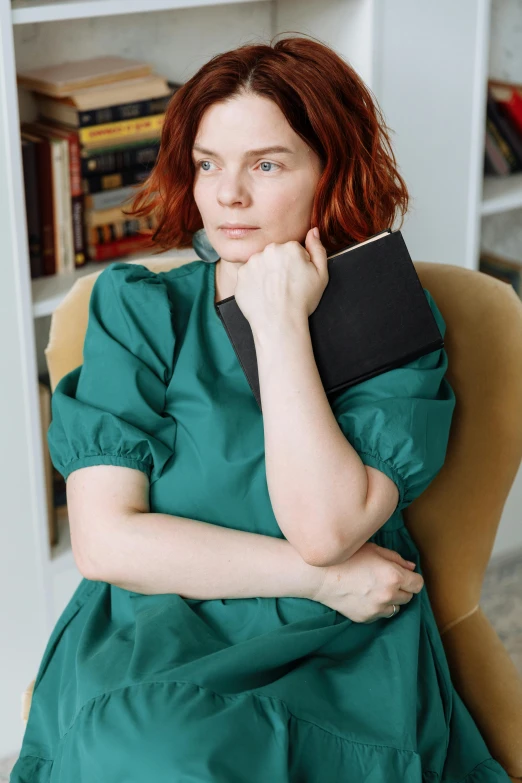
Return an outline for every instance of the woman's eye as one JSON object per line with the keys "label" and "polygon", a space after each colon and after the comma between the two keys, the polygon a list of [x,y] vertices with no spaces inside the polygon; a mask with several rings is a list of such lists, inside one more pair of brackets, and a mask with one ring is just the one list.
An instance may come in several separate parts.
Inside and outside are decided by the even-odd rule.
{"label": "woman's eye", "polygon": [[[272,162],[267,161],[263,161],[260,165],[267,164],[271,166],[276,166],[279,165]],[[266,169],[263,169],[263,171],[266,171]]]}
{"label": "woman's eye", "polygon": [[[200,170],[207,171],[209,171],[209,169],[201,169],[202,164],[210,164],[210,161],[206,160],[204,160],[197,162],[196,166],[200,167]],[[269,161],[262,161],[260,165],[261,166],[268,164],[268,166],[278,166],[279,168],[279,165]],[[270,170],[268,169],[262,169],[262,171],[266,172]]]}

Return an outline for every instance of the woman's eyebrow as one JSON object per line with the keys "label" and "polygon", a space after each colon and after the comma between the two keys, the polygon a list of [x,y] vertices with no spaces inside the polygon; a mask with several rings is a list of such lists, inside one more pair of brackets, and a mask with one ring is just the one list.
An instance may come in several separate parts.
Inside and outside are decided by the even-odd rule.
{"label": "woman's eyebrow", "polygon": [[[245,152],[243,157],[248,157],[256,155],[261,155],[275,153],[285,153],[294,154],[294,151],[284,146],[276,145],[257,149],[249,150]],[[222,157],[217,153],[202,147],[194,143],[193,149],[201,153],[209,155],[218,158]]]}

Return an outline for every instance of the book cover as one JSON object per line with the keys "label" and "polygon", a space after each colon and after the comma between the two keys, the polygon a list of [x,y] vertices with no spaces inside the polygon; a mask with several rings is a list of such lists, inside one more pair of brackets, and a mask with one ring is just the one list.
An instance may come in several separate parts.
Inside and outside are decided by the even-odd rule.
{"label": "book cover", "polygon": [[72,245],[72,251],[73,258],[71,262],[71,268],[77,268],[84,265],[86,261],[83,224],[84,200],[81,177],[80,145],[77,130],[63,127],[45,118],[27,125],[37,132],[50,133],[67,141],[68,149],[68,181],[66,185],[68,198],[70,193],[70,204],[71,224],[68,230],[68,243]]}
{"label": "book cover", "polygon": [[82,179],[82,184],[83,192],[86,196],[91,195],[101,194],[105,191],[120,190],[126,187],[141,184],[149,175],[150,171],[142,166],[137,167],[137,168],[110,174],[103,174],[99,176],[94,176]]}
{"label": "book cover", "polygon": [[[328,257],[329,280],[318,306],[309,318],[310,335],[317,367],[325,392],[329,395],[417,358],[443,346],[444,341],[400,231],[388,230],[350,246]],[[215,306],[258,404],[262,409],[255,345],[250,325],[233,296],[218,301]]]}
{"label": "book cover", "polygon": [[41,218],[37,182],[37,147],[40,141],[22,132],[21,137],[25,209],[31,280],[42,276],[42,251]]}
{"label": "book cover", "polygon": [[134,142],[109,147],[105,147],[94,150],[84,150],[81,157],[82,177],[89,178],[105,174],[113,174],[140,168],[150,170],[156,161],[160,146],[159,138],[151,141],[147,140],[135,143]]}
{"label": "book cover", "polygon": [[120,142],[127,142],[140,139],[159,139],[165,115],[161,113],[147,117],[141,117],[82,128],[78,130],[80,142],[83,146],[93,148],[107,145],[109,141],[113,144]]}
{"label": "book cover", "polygon": [[88,245],[89,260],[98,261],[110,261],[108,260],[124,257],[138,251],[145,251],[151,249],[153,246],[151,242],[150,235],[138,234],[129,237],[125,237],[115,241],[102,244]]}
{"label": "book cover", "polygon": [[503,116],[491,95],[492,94],[488,94],[487,103],[487,126],[494,136],[500,148],[508,161],[512,173],[522,170],[522,137],[520,137],[507,118]]}
{"label": "book cover", "polygon": [[135,79],[76,91],[65,97],[53,97],[34,91],[33,95],[41,115],[66,123],[74,127],[86,127],[165,112],[171,97],[181,85],[154,74],[143,79]]}
{"label": "book cover", "polygon": [[152,73],[153,69],[152,65],[144,61],[113,55],[107,55],[62,62],[51,65],[23,71],[17,73],[17,84],[22,87],[50,95],[65,96],[80,88],[117,82],[121,80],[146,76]]}

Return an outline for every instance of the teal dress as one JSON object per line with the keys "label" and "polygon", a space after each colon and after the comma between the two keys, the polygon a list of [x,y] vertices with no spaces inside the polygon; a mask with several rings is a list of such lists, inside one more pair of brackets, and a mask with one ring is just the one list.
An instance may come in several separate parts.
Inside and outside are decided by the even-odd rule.
{"label": "teal dress", "polygon": [[[314,600],[292,597],[197,600],[170,593],[150,595],[83,578],[51,633],[38,671],[22,749],[11,775],[11,783],[386,783],[509,783],[509,776],[492,757],[472,717],[453,686],[445,654],[425,587],[392,618],[360,624]],[[150,479],[150,510],[284,539],[271,507],[266,480],[262,415],[215,308],[215,265],[199,259],[165,272],[153,273],[144,266],[114,261],[98,276],[91,295],[83,365],[64,375],[54,390],[48,442],[53,464],[66,479],[77,468],[105,463],[142,470]],[[416,562],[420,574],[419,553],[405,526],[402,512],[430,483],[443,465],[456,398],[445,376],[447,356],[443,348],[336,394],[330,402],[339,426],[364,463],[384,472],[398,485],[399,501],[395,512],[370,539]],[[424,291],[443,334],[446,326],[429,291]]]}

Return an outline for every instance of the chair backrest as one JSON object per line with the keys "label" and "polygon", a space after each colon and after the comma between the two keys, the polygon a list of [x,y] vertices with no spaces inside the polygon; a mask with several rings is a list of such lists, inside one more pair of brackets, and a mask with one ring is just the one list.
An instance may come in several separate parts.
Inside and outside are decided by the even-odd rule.
{"label": "chair backrest", "polygon": [[[446,322],[445,344],[449,362],[447,376],[457,397],[445,464],[428,489],[404,511],[405,522],[422,556],[423,572],[440,633],[478,606],[485,569],[489,561],[502,511],[522,458],[522,303],[512,286],[486,274],[451,265],[415,261],[415,267],[422,284],[433,296]],[[53,392],[61,376],[83,363],[83,345],[88,319],[89,296],[99,271],[79,278],[52,315],[49,342],[45,352]],[[130,263],[139,263],[156,272],[165,271],[196,259],[197,256],[161,259],[151,256]]]}
{"label": "chair backrest", "polygon": [[[64,298],[55,309],[51,317],[49,340],[44,352],[49,373],[51,390],[53,392],[58,382],[63,376],[83,363],[83,347],[88,321],[89,302],[92,289],[97,278],[104,269],[78,277]],[[179,257],[158,258],[153,256],[125,262],[131,264],[140,264],[157,273],[174,268],[198,259],[198,255],[189,252],[187,255],[180,253]]]}
{"label": "chair backrest", "polygon": [[416,261],[415,268],[424,288],[430,291],[446,322],[445,346],[448,356],[447,377],[457,396],[445,463],[433,482],[404,512],[405,523],[421,553],[423,568],[432,606],[441,634],[478,607],[485,570],[488,564],[504,506],[522,459],[522,302],[511,285],[486,274],[452,265]]}

